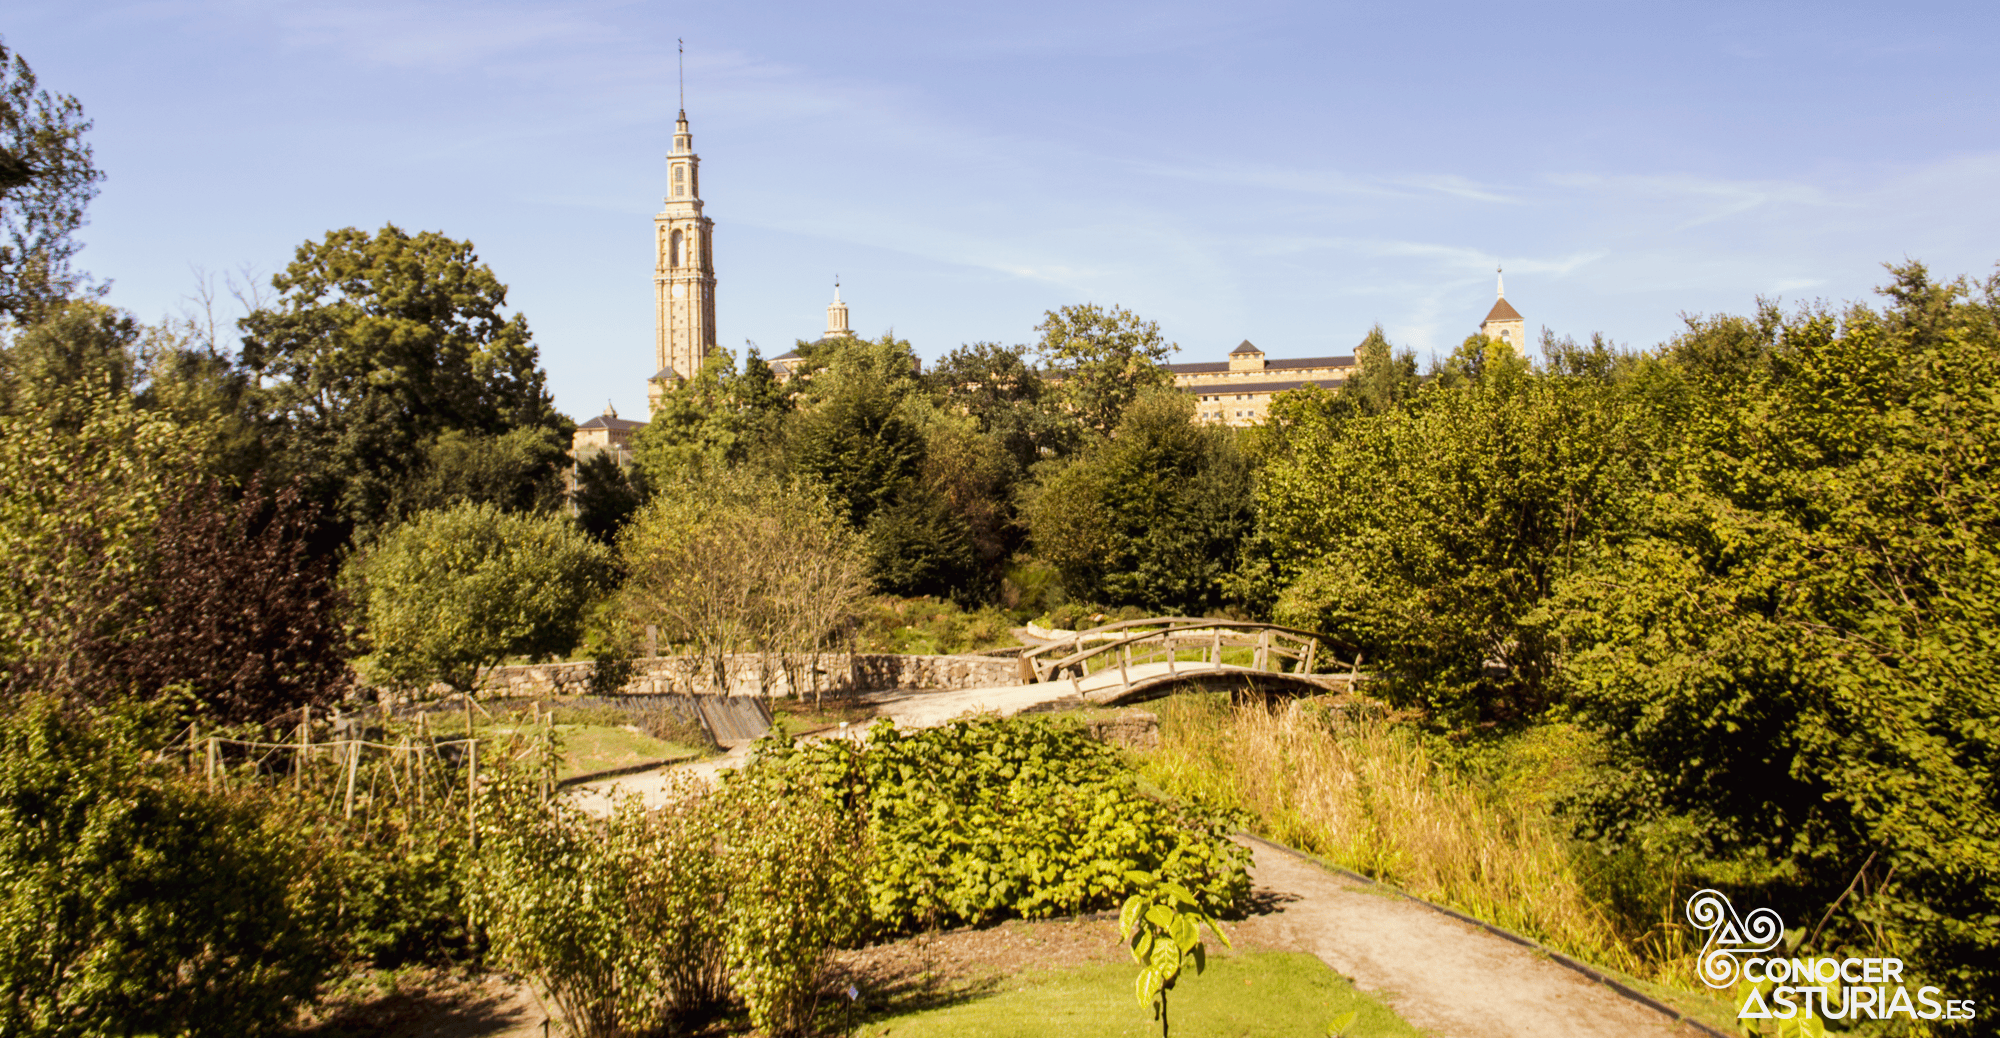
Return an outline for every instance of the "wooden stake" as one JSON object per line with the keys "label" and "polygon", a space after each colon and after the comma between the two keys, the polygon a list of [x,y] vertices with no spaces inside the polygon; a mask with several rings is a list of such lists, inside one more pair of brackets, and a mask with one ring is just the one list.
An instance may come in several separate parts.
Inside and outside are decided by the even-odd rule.
{"label": "wooden stake", "polygon": [[345,817],[351,820],[353,812],[355,782],[360,755],[360,742],[351,738],[348,741],[348,763],[346,779],[345,806]]}
{"label": "wooden stake", "polygon": [[1308,640],[1307,648],[1302,663],[1301,674],[1313,674],[1317,649],[1317,639],[1313,638]]}
{"label": "wooden stake", "polygon": [[477,846],[476,793],[478,757],[476,739],[467,742],[468,754],[467,786],[468,792],[468,816],[469,836],[475,850]]}
{"label": "wooden stake", "polygon": [[312,747],[311,708],[308,704],[303,710],[301,750],[302,756],[299,772],[299,785],[303,790],[305,782],[305,774],[310,765]]}
{"label": "wooden stake", "polygon": [[215,783],[217,764],[217,755],[218,749],[216,737],[211,735],[206,741],[206,782],[212,788]]}

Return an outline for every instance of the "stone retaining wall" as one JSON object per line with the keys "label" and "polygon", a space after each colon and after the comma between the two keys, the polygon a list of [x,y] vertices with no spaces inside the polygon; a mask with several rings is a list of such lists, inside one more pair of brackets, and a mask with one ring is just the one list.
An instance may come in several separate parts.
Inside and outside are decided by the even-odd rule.
{"label": "stone retaining wall", "polygon": [[[633,660],[633,675],[619,691],[629,694],[692,694],[767,695],[812,694],[816,685],[822,693],[868,692],[895,689],[960,689],[1018,684],[1015,659],[988,656],[864,654],[774,655],[737,654],[728,658],[726,687],[718,689],[703,661],[688,657],[658,657]],[[486,674],[481,691],[497,697],[587,694],[597,665],[594,661],[502,666]]]}

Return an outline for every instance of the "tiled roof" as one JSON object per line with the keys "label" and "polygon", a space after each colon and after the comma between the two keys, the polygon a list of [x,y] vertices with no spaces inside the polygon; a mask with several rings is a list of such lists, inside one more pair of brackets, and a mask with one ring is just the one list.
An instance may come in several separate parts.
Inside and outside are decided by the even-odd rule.
{"label": "tiled roof", "polygon": [[680,376],[669,366],[663,368],[648,381],[656,381],[666,379],[676,379]]}
{"label": "tiled roof", "polygon": [[600,415],[578,424],[577,429],[582,430],[591,430],[602,429],[616,431],[629,431],[645,427],[648,423],[610,416]]}
{"label": "tiled roof", "polygon": [[1231,351],[1231,355],[1248,354],[1260,354],[1263,352],[1246,339],[1239,344],[1236,348]]}
{"label": "tiled roof", "polygon": [[1522,316],[1501,296],[1496,302],[1482,323],[1498,321],[1508,321],[1523,320]]}
{"label": "tiled roof", "polygon": [[1344,368],[1356,366],[1356,359],[1354,355],[1324,357],[1279,359],[1267,361],[1266,369]]}
{"label": "tiled roof", "polygon": [[1178,374],[1193,374],[1228,371],[1228,362],[1194,362],[1192,363],[1176,363],[1163,365],[1168,371]]}

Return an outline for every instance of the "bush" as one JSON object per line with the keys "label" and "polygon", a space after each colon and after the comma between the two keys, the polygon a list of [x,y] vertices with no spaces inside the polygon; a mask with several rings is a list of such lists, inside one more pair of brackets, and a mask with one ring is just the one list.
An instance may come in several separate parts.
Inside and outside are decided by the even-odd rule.
{"label": "bush", "polygon": [[89,1036],[143,1033],[235,1036],[279,1024],[313,993],[333,954],[320,935],[323,921],[306,887],[317,868],[312,845],[256,794],[213,794],[159,761],[146,719],[133,711],[96,717],[66,713],[48,700],[31,699],[0,720],[0,977],[0,1033]]}
{"label": "bush", "polygon": [[600,823],[561,801],[545,806],[533,776],[524,771],[501,772],[481,792],[481,841],[474,886],[478,922],[497,962],[535,977],[549,992],[571,1029],[587,1036],[625,1035],[696,1017],[734,994],[747,1007],[752,1024],[771,1035],[802,1033],[811,1030],[831,949],[856,935],[867,912],[861,878],[867,856],[854,812],[764,769],[711,793],[697,780],[685,778],[660,811],[647,811],[636,796],[620,804],[610,820]]}
{"label": "bush", "polygon": [[371,654],[364,660],[365,672],[388,681],[424,686],[437,681],[467,693],[476,687],[480,670],[498,664],[505,656],[565,656],[580,639],[587,608],[609,578],[609,553],[563,517],[506,514],[489,505],[469,504],[421,514],[387,534],[356,562],[351,576],[366,603]]}
{"label": "bush", "polygon": [[857,789],[811,781],[812,775],[755,767],[727,782],[720,795],[718,865],[729,878],[726,952],[731,985],[748,1010],[752,1025],[768,1035],[806,1034],[812,1031],[833,949],[856,939],[866,929],[869,852]]}
{"label": "bush", "polygon": [[1145,797],[1117,751],[1091,738],[1072,720],[980,718],[907,734],[882,721],[871,730],[865,751],[837,739],[793,749],[767,745],[753,769],[786,770],[827,790],[865,788],[869,836],[875,852],[866,883],[875,925],[890,930],[986,921],[1007,916],[1044,917],[1115,907],[1127,891],[1127,871],[1144,870],[1197,892],[1205,905],[1224,911],[1248,896],[1247,851],[1227,839],[1231,828],[1218,816],[1177,808]]}

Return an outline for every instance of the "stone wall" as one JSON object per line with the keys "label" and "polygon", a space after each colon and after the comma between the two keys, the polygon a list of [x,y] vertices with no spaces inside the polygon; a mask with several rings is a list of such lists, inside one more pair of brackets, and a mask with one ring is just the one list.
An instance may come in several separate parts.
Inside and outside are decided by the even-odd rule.
{"label": "stone wall", "polygon": [[[643,658],[633,661],[633,674],[620,691],[629,694],[679,694],[788,695],[795,691],[811,696],[816,685],[825,694],[903,689],[948,690],[1018,684],[1016,662],[1012,657],[916,655],[864,653],[759,657],[750,653],[728,657],[726,687],[719,689],[701,661],[690,657]],[[575,695],[588,692],[597,663],[587,661],[498,667],[486,675],[482,688],[485,694],[499,696]]]}

